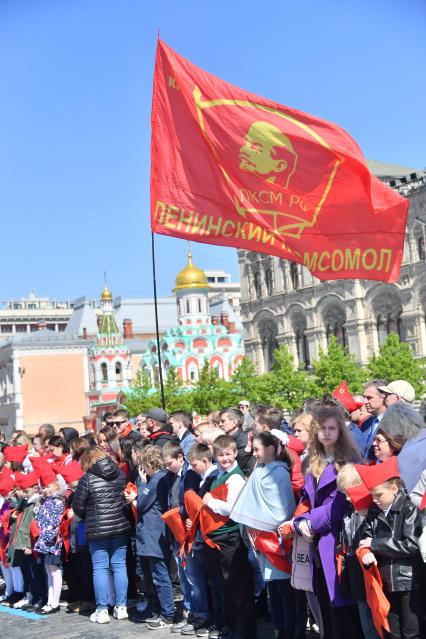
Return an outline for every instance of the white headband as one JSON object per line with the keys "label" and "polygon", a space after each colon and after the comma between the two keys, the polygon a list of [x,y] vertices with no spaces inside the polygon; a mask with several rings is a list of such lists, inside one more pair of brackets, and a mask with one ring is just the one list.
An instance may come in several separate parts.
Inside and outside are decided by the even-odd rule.
{"label": "white headband", "polygon": [[289,442],[289,438],[287,434],[284,432],[280,430],[277,429],[273,429],[269,432],[280,441],[281,445],[286,446],[287,446]]}

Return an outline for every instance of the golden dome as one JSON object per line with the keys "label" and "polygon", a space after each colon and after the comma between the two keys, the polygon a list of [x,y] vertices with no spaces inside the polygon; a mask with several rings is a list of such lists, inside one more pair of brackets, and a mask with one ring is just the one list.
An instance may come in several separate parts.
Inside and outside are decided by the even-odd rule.
{"label": "golden dome", "polygon": [[204,272],[192,263],[192,255],[190,249],[188,249],[188,262],[184,269],[180,271],[176,277],[174,291],[183,289],[198,288],[208,288],[207,278]]}
{"label": "golden dome", "polygon": [[106,283],[101,294],[101,301],[112,301],[113,297],[111,292],[108,287]]}

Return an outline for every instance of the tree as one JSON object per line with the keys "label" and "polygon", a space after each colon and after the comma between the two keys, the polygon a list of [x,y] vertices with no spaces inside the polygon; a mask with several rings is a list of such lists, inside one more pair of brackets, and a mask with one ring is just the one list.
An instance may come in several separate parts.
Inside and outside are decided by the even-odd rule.
{"label": "tree", "polygon": [[237,402],[242,399],[247,399],[252,403],[256,403],[256,386],[258,378],[254,364],[248,357],[245,357],[234,372],[231,379],[232,388]]}
{"label": "tree", "polygon": [[294,359],[286,345],[282,344],[274,352],[274,363],[271,372],[256,378],[256,385],[255,387],[257,403],[271,404],[278,407],[287,409],[291,411],[297,409],[311,392],[310,387],[310,381],[307,373],[303,370],[297,369],[294,363]]}
{"label": "tree", "polygon": [[193,410],[200,415],[206,415],[211,411],[227,407],[235,403],[234,394],[231,383],[219,378],[217,371],[210,367],[208,360],[205,360],[203,367],[200,372],[199,378],[190,395]]}
{"label": "tree", "polygon": [[320,348],[318,359],[313,362],[313,371],[312,390],[314,396],[320,397],[325,393],[331,394],[336,387],[344,380],[347,382],[349,389],[352,393],[360,393],[366,378],[366,373],[356,361],[354,356],[350,353],[338,343],[336,337],[332,336],[329,343],[327,353]]}
{"label": "tree", "polygon": [[403,379],[412,384],[419,399],[423,394],[425,390],[424,385],[424,364],[419,360],[414,358],[412,351],[408,343],[401,342],[397,334],[392,332],[388,335],[386,340],[380,347],[378,355],[373,355],[368,364],[367,368],[371,378],[383,379],[389,382],[399,379]]}

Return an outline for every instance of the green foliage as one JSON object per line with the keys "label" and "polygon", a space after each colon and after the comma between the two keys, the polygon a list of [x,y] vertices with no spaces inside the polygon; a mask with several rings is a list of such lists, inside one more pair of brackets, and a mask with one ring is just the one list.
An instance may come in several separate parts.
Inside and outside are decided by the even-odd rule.
{"label": "green foliage", "polygon": [[399,379],[404,379],[412,384],[419,398],[424,392],[424,364],[419,360],[414,358],[412,351],[408,343],[401,341],[396,333],[390,333],[385,341],[379,349],[379,354],[372,357],[369,362],[367,369],[371,378],[385,379],[389,382]]}
{"label": "green foliage", "polygon": [[[418,395],[424,392],[423,376],[423,363],[415,359],[408,344],[400,342],[397,334],[390,334],[380,349],[380,354],[371,358],[367,369],[362,369],[353,356],[332,337],[326,352],[320,350],[318,359],[313,362],[313,373],[309,374],[295,366],[294,360],[287,346],[281,345],[274,353],[274,365],[268,374],[258,375],[252,362],[246,357],[235,371],[230,382],[219,379],[217,372],[206,360],[200,372],[198,382],[190,386],[182,384],[176,370],[172,368],[168,371],[165,381],[166,410],[170,412],[179,409],[205,416],[211,411],[230,406],[236,406],[239,400],[246,399],[252,404],[270,404],[292,411],[298,409],[306,398],[310,396],[320,397],[325,393],[330,393],[339,385],[342,380],[346,380],[352,393],[361,393],[363,384],[369,376],[391,380],[405,379],[413,385]],[[126,405],[133,417],[156,406],[161,406],[161,396],[158,388],[151,388],[148,374],[142,370],[138,375],[133,387],[126,394]]]}
{"label": "green foliage", "polygon": [[293,410],[297,409],[311,392],[310,387],[311,386],[308,374],[303,370],[297,369],[294,363],[294,359],[286,345],[281,344],[279,348],[274,351],[274,363],[271,372],[260,376],[255,379],[253,398],[256,403],[269,404],[282,408]]}
{"label": "green foliage", "polygon": [[200,373],[199,378],[190,395],[193,410],[200,415],[206,415],[211,411],[230,406],[234,404],[234,392],[231,384],[219,378],[216,370],[210,367],[209,363],[206,359]]}
{"label": "green foliage", "polygon": [[345,379],[349,388],[352,393],[360,393],[366,378],[366,373],[355,360],[355,357],[339,344],[333,335],[329,341],[327,353],[320,349],[319,354],[319,358],[313,362],[312,395],[320,397],[325,393],[331,394],[336,387]]}

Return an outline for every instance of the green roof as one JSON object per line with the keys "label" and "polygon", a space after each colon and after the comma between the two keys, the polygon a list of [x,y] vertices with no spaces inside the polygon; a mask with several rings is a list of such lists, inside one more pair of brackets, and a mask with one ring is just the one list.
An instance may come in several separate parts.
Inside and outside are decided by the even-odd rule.
{"label": "green roof", "polygon": [[108,313],[102,316],[100,328],[99,333],[105,335],[120,334],[114,317],[112,313]]}
{"label": "green roof", "polygon": [[367,160],[367,163],[370,170],[374,175],[380,178],[388,178],[393,179],[408,176],[413,173],[417,173],[420,177],[424,172],[424,170],[406,167],[401,166],[378,161],[374,160]]}

